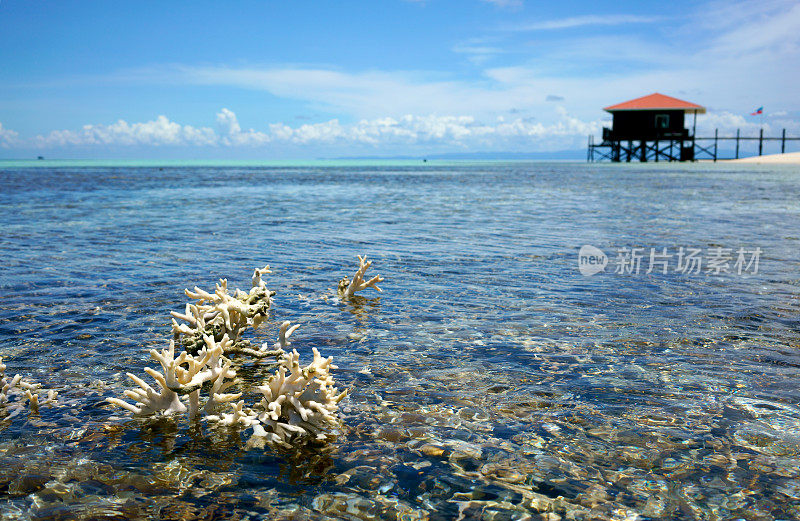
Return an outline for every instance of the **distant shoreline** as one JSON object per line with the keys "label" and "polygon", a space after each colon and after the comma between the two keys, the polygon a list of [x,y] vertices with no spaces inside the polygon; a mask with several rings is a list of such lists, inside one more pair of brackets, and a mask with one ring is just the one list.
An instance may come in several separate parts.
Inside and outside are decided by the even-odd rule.
{"label": "distant shoreline", "polygon": [[[560,159],[502,158],[338,158],[332,159],[282,160],[210,160],[142,159],[0,159],[0,169],[5,168],[274,168],[318,168],[322,167],[341,168],[380,167],[440,167],[456,165],[550,163],[586,163],[584,159],[564,158]],[[716,162],[720,164],[767,165],[800,165],[800,151],[782,154],[773,154],[735,159],[721,159]],[[637,161],[627,164],[640,166],[659,164],[663,166],[671,163],[657,163],[653,162],[641,163]],[[695,164],[710,164],[714,162],[709,159],[701,159]],[[615,163],[603,162],[598,164],[612,165]],[[672,163],[676,165],[687,165],[687,163]]]}
{"label": "distant shoreline", "polygon": [[761,164],[796,164],[800,165],[800,152],[791,152],[793,153],[773,154],[735,159],[725,161],[725,162],[738,163]]}
{"label": "distant shoreline", "polygon": [[585,162],[585,160],[569,159],[455,159],[407,159],[354,158],[348,159],[270,160],[169,160],[93,159],[89,160],[75,159],[0,159],[0,168],[165,168],[207,167],[212,168],[292,168],[315,167],[436,167],[454,165],[493,163],[568,163]]}

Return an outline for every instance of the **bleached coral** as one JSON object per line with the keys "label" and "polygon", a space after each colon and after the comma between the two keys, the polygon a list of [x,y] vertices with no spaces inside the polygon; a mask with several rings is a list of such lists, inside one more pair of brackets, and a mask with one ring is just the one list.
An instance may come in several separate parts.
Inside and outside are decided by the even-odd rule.
{"label": "bleached coral", "polygon": [[[275,444],[288,447],[298,439],[326,440],[340,423],[336,415],[339,401],[346,396],[347,391],[339,392],[329,371],[337,368],[332,363],[332,357],[325,358],[313,347],[314,360],[306,367],[300,367],[298,351],[293,350],[282,357],[277,373],[256,389],[263,397],[251,408],[246,408],[243,400],[237,401],[243,393],[224,393],[238,382],[230,360],[222,354],[228,337],[217,343],[210,337],[205,337],[206,347],[196,355],[183,352],[175,358],[175,342],[171,341],[167,349],[150,351],[151,356],[161,364],[162,372],[149,367],[144,370],[157,382],[157,389],[129,372],[127,376],[138,385],[140,389],[126,390],[123,395],[133,400],[135,404],[116,398],[106,398],[108,402],[139,416],[186,414],[191,419],[204,414],[208,420],[223,426],[237,426],[254,429],[251,445]],[[287,338],[298,326],[290,327],[287,320],[282,326],[277,346],[288,346]],[[205,405],[201,408],[200,403],[202,386],[207,382],[211,383]],[[225,403],[230,403],[233,412],[212,415]]]}
{"label": "bleached coral", "polygon": [[[158,384],[158,390],[130,372],[126,374],[140,389],[125,390],[123,395],[135,401],[135,406],[119,398],[106,398],[108,402],[125,409],[137,416],[168,415],[187,412],[190,418],[196,417],[200,409],[200,390],[207,381],[212,383],[207,402],[203,408],[205,412],[215,409],[218,405],[238,399],[240,394],[221,394],[235,384],[236,373],[232,368],[232,362],[222,355],[226,346],[230,341],[226,335],[219,343],[207,335],[204,339],[206,346],[195,356],[184,351],[176,359],[175,354],[175,342],[171,341],[168,348],[160,351],[154,349],[150,351],[151,357],[159,362],[162,368],[162,373],[148,366],[144,369]],[[181,400],[182,396],[188,396],[188,406]]]}
{"label": "bleached coral", "polygon": [[292,326],[290,321],[284,321],[281,325],[279,331],[279,335],[278,340],[273,347],[277,349],[281,350],[281,352],[285,351],[291,344],[288,340],[292,333],[300,327],[299,324]]}
{"label": "bleached coral", "polygon": [[357,292],[371,287],[379,292],[383,291],[376,285],[385,279],[378,275],[367,281],[364,280],[364,276],[368,268],[372,265],[372,261],[367,261],[365,256],[358,255],[360,267],[353,277],[352,281],[345,277],[338,283],[338,292],[343,300],[348,300]]}
{"label": "bleached coral", "polygon": [[[146,372],[155,379],[160,388],[159,392],[133,373],[126,373],[129,378],[141,388],[123,391],[125,396],[135,401],[137,405],[132,405],[125,401],[117,398],[105,398],[108,402],[123,408],[136,415],[149,415],[162,413],[166,415],[185,412],[188,408],[180,399],[178,392],[170,387],[170,382],[177,388],[176,367],[174,356],[174,341],[171,341],[169,349],[161,352],[166,363],[162,362],[163,374],[149,367],[145,368]],[[151,356],[158,351],[151,350]]]}
{"label": "bleached coral", "polygon": [[313,436],[319,440],[326,440],[329,428],[338,425],[338,420],[335,414],[338,409],[338,403],[347,395],[347,391],[338,392],[329,370],[338,368],[332,364],[332,357],[323,358],[316,348],[312,348],[314,357],[312,363],[302,369],[299,363],[299,353],[295,350],[285,356],[277,374],[270,378],[266,385],[257,388],[263,395],[260,405],[266,410],[258,417],[262,424],[270,428],[274,434],[284,442],[288,441],[294,436]]}
{"label": "bleached coral", "polygon": [[230,346],[225,349],[225,354],[241,354],[260,359],[271,357],[280,358],[291,343],[288,338],[300,325],[291,326],[290,321],[284,321],[280,327],[278,340],[273,344],[271,349],[269,343],[263,343],[260,348],[253,348],[250,343],[239,342],[235,345]]}
{"label": "bleached coral", "polygon": [[298,439],[328,440],[340,423],[336,414],[339,402],[347,395],[347,391],[339,392],[329,370],[337,368],[332,363],[332,357],[323,358],[317,349],[313,348],[314,359],[307,367],[300,367],[298,351],[294,350],[284,356],[278,369],[278,373],[257,389],[262,395],[262,399],[253,408],[245,409],[243,401],[231,405],[234,412],[208,417],[224,426],[252,427],[253,433],[249,442],[251,446],[262,446],[266,443],[289,447]]}
{"label": "bleached coral", "polygon": [[[196,286],[193,291],[185,290],[187,296],[198,301],[193,304],[187,302],[184,313],[171,312],[174,339],[181,341],[188,351],[197,352],[204,344],[203,336],[210,336],[219,342],[225,334],[229,336],[231,349],[255,356],[259,356],[256,349],[248,353],[251,348],[249,342],[241,339],[241,335],[247,327],[257,328],[266,318],[275,292],[268,290],[262,279],[263,274],[271,273],[269,266],[254,270],[251,289],[247,292],[236,289],[233,296],[229,294],[226,279],[221,279],[216,285],[214,293],[209,293]],[[180,324],[176,319],[186,322]]]}
{"label": "bleached coral", "polygon": [[7,378],[5,372],[6,366],[3,362],[2,357],[0,357],[0,410],[7,412],[10,417],[15,416],[24,410],[26,401],[31,412],[37,412],[40,405],[55,403],[57,396],[57,392],[53,390],[48,390],[45,399],[40,402],[39,397],[39,392],[44,392],[39,384],[34,383],[27,380],[18,374],[11,378]]}
{"label": "bleached coral", "polygon": [[[253,274],[253,288],[249,294],[239,291],[232,298],[227,291],[227,280],[221,279],[213,295],[197,288],[185,293],[198,302],[187,306],[185,314],[173,313],[173,317],[183,320],[185,325],[172,320],[176,338],[164,350],[150,350],[151,357],[161,365],[161,372],[149,367],[144,370],[156,381],[154,386],[128,372],[128,376],[138,387],[123,392],[133,403],[117,398],[106,398],[108,402],[138,416],[186,414],[190,419],[203,418],[219,426],[253,428],[250,446],[278,445],[287,446],[305,439],[326,440],[340,423],[336,415],[338,403],[347,393],[338,391],[331,376],[332,358],[325,359],[313,348],[314,359],[307,367],[300,367],[298,351],[287,352],[291,344],[289,339],[299,326],[285,320],[281,325],[276,343],[254,348],[239,335],[249,326],[257,326],[258,317],[265,318],[273,292],[268,291],[260,276],[270,271],[266,267]],[[277,373],[253,390],[262,397],[251,407],[247,407],[242,392],[231,392],[231,388],[241,383],[229,357],[233,352],[260,358],[271,356],[278,358]],[[176,345],[181,339],[188,348],[176,356]],[[232,412],[219,412],[226,404]],[[198,347],[197,336],[203,344]]]}

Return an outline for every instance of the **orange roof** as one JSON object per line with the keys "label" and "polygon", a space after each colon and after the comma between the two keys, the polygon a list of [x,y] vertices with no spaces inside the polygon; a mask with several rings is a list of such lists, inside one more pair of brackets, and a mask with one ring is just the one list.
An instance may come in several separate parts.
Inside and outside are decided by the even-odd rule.
{"label": "orange roof", "polygon": [[604,108],[607,112],[622,111],[649,110],[669,109],[667,110],[679,110],[683,109],[686,112],[694,112],[695,110],[700,114],[704,114],[707,110],[702,106],[658,93],[648,95]]}

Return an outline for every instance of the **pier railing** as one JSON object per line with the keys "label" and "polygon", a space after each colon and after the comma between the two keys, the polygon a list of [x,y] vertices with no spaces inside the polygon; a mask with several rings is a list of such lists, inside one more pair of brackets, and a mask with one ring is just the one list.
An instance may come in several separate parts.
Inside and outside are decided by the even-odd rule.
{"label": "pier railing", "polygon": [[[800,141],[800,137],[788,137],[784,128],[779,137],[764,136],[764,130],[760,128],[758,136],[742,136],[738,128],[735,136],[720,136],[717,128],[712,136],[696,136],[687,132],[677,137],[671,135],[634,139],[622,139],[615,137],[609,129],[603,128],[603,141],[596,143],[593,135],[589,135],[587,158],[589,162],[608,160],[614,162],[682,161],[739,159],[741,155],[741,146],[746,143],[758,142],[758,157],[764,154],[765,142],[780,142],[780,153],[786,153],[787,142]],[[720,157],[720,142],[735,142],[735,150],[732,157]],[[730,149],[726,148],[724,154],[730,154]]]}
{"label": "pier railing", "polygon": [[[731,137],[725,136],[719,136],[716,128],[713,137],[695,137],[695,159],[711,159],[716,162],[719,159],[739,159],[740,155],[740,143],[745,142],[758,141],[758,156],[763,155],[764,146],[764,142],[769,141],[781,141],[781,153],[786,153],[786,141],[800,141],[800,137],[787,137],[786,132],[783,128],[781,137],[764,137],[764,129],[760,129],[758,137],[741,136],[738,128],[736,132],[736,136]],[[718,157],[719,141],[735,141],[735,153],[734,157]],[[707,146],[703,146],[697,143],[697,141],[711,142]],[[701,154],[705,154],[708,157],[697,157]]]}

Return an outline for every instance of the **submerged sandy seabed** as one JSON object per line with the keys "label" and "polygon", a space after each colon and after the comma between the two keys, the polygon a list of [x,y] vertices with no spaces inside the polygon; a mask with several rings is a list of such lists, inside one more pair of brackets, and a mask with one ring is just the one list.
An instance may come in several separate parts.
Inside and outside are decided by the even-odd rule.
{"label": "submerged sandy seabed", "polygon": [[775,164],[800,164],[800,152],[792,152],[794,153],[774,154],[750,157],[733,160],[729,162],[744,163]]}

